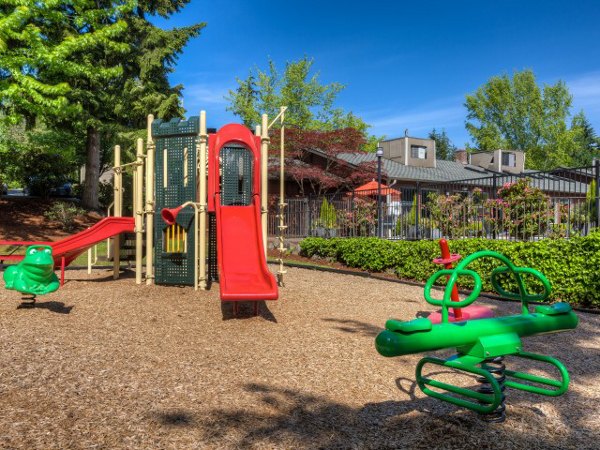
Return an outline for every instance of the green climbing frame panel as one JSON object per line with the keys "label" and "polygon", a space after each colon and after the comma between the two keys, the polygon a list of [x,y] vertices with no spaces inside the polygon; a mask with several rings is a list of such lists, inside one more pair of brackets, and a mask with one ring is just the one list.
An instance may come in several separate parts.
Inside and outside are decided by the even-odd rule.
{"label": "green climbing frame panel", "polygon": [[221,205],[241,205],[246,206],[251,205],[252,201],[253,163],[253,156],[250,150],[244,147],[232,146],[227,146],[220,149],[221,175]]}
{"label": "green climbing frame panel", "polygon": [[196,245],[194,233],[194,210],[191,206],[184,209],[177,215],[177,223],[170,227],[162,220],[160,212],[163,208],[174,208],[188,201],[196,201],[196,146],[199,130],[199,117],[190,117],[187,121],[179,119],[169,121],[155,120],[152,125],[152,133],[156,148],[155,173],[156,212],[155,217],[155,280],[156,284],[181,285],[194,285],[194,245]]}

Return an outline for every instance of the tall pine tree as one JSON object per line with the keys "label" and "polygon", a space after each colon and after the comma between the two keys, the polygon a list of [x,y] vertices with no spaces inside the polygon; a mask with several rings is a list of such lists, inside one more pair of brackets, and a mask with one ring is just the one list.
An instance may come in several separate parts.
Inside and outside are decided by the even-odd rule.
{"label": "tall pine tree", "polygon": [[164,119],[183,114],[180,100],[181,86],[171,87],[167,77],[172,70],[179,55],[190,38],[198,35],[204,24],[164,31],[148,22],[148,17],[158,15],[167,18],[184,7],[190,0],[123,0],[119,1],[99,0],[82,0],[37,2],[30,0],[0,0],[0,66],[9,68],[0,71],[1,107],[12,117],[40,117],[51,127],[63,130],[84,129],[86,134],[84,147],[86,167],[82,204],[89,208],[98,208],[97,190],[102,135],[124,126],[143,128],[146,114],[153,112]]}
{"label": "tall pine tree", "polygon": [[600,155],[600,138],[597,137],[593,127],[585,115],[583,111],[581,111],[572,118],[571,129],[576,131],[576,137],[575,139],[577,146],[576,150],[573,156],[573,166],[584,166],[592,164],[592,160]]}

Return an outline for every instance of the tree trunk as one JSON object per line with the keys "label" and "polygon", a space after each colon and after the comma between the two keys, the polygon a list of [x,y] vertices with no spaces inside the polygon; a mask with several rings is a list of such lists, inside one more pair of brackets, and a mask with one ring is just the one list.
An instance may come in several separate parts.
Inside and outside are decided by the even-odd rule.
{"label": "tree trunk", "polygon": [[87,129],[86,151],[87,157],[85,169],[85,177],[83,189],[81,205],[85,208],[90,209],[99,209],[98,194],[98,187],[100,159],[100,135],[98,130],[90,125]]}

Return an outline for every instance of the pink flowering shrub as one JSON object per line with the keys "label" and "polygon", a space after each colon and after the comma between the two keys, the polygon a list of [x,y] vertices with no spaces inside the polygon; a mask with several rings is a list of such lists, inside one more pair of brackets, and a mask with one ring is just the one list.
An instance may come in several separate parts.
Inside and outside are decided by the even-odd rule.
{"label": "pink flowering shrub", "polygon": [[496,231],[506,231],[511,237],[522,240],[527,240],[535,236],[542,235],[546,232],[553,214],[550,199],[541,189],[530,186],[531,179],[527,178],[521,178],[514,182],[506,183],[497,191],[498,198],[489,200],[485,203],[489,208],[489,215],[487,219],[496,226]]}
{"label": "pink flowering shrub", "polygon": [[475,188],[470,195],[455,194],[451,195],[442,195],[435,193],[429,193],[426,207],[433,227],[440,229],[442,235],[451,238],[471,236],[479,236],[483,235],[483,226],[482,222],[483,212],[483,193],[481,189]]}
{"label": "pink flowering shrub", "polygon": [[476,188],[466,195],[460,194],[446,195],[430,194],[428,198],[427,207],[432,222],[438,227],[443,235],[450,238],[474,236],[486,236],[495,232],[496,234],[507,233],[510,237],[520,240],[528,240],[535,236],[544,235],[548,229],[554,212],[549,198],[541,189],[530,186],[530,179],[518,179],[517,181],[504,184],[497,192],[498,198],[485,200],[483,190]]}
{"label": "pink flowering shrub", "polygon": [[347,211],[339,217],[341,223],[348,231],[348,235],[359,236],[369,236],[373,235],[377,218],[377,202],[369,197],[357,196],[353,198],[352,211]]}

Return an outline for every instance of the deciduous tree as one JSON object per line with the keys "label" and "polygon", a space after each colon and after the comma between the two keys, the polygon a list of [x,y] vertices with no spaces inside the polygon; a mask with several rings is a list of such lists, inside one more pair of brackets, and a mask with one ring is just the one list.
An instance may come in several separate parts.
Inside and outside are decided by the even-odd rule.
{"label": "deciduous tree", "polygon": [[[301,195],[313,194],[320,195],[329,191],[349,190],[376,177],[376,161],[366,162],[356,165],[350,165],[338,157],[343,153],[362,153],[361,149],[364,142],[364,137],[357,129],[347,128],[328,131],[310,130],[305,130],[297,128],[286,128],[285,140],[286,144],[285,173],[298,184]],[[279,133],[274,133],[271,147],[275,157],[279,146]],[[273,172],[277,171],[279,167],[272,167]],[[317,158],[313,157],[317,151]]]}
{"label": "deciduous tree", "polygon": [[570,165],[575,148],[576,132],[568,127],[567,121],[572,103],[572,98],[565,83],[560,81],[553,85],[545,85],[540,89],[532,71],[527,70],[520,72],[515,72],[512,77],[506,75],[493,77],[473,94],[466,97],[467,119],[466,127],[479,150],[518,149],[528,152],[526,160],[528,167],[540,169],[548,169],[559,166]]}
{"label": "deciduous tree", "polygon": [[274,62],[269,60],[266,72],[257,67],[251,69],[247,79],[237,79],[238,87],[234,90],[230,90],[227,99],[231,104],[226,108],[239,117],[245,125],[252,129],[261,122],[260,117],[263,112],[274,118],[279,112],[280,106],[287,106],[286,117],[286,126],[307,130],[329,131],[347,128],[353,128],[359,131],[365,139],[362,144],[365,150],[374,152],[378,138],[367,134],[369,126],[361,118],[334,105],[338,95],[345,87],[339,83],[322,84],[317,73],[311,73],[313,60],[305,57],[299,60],[287,63],[282,74],[278,71]]}

